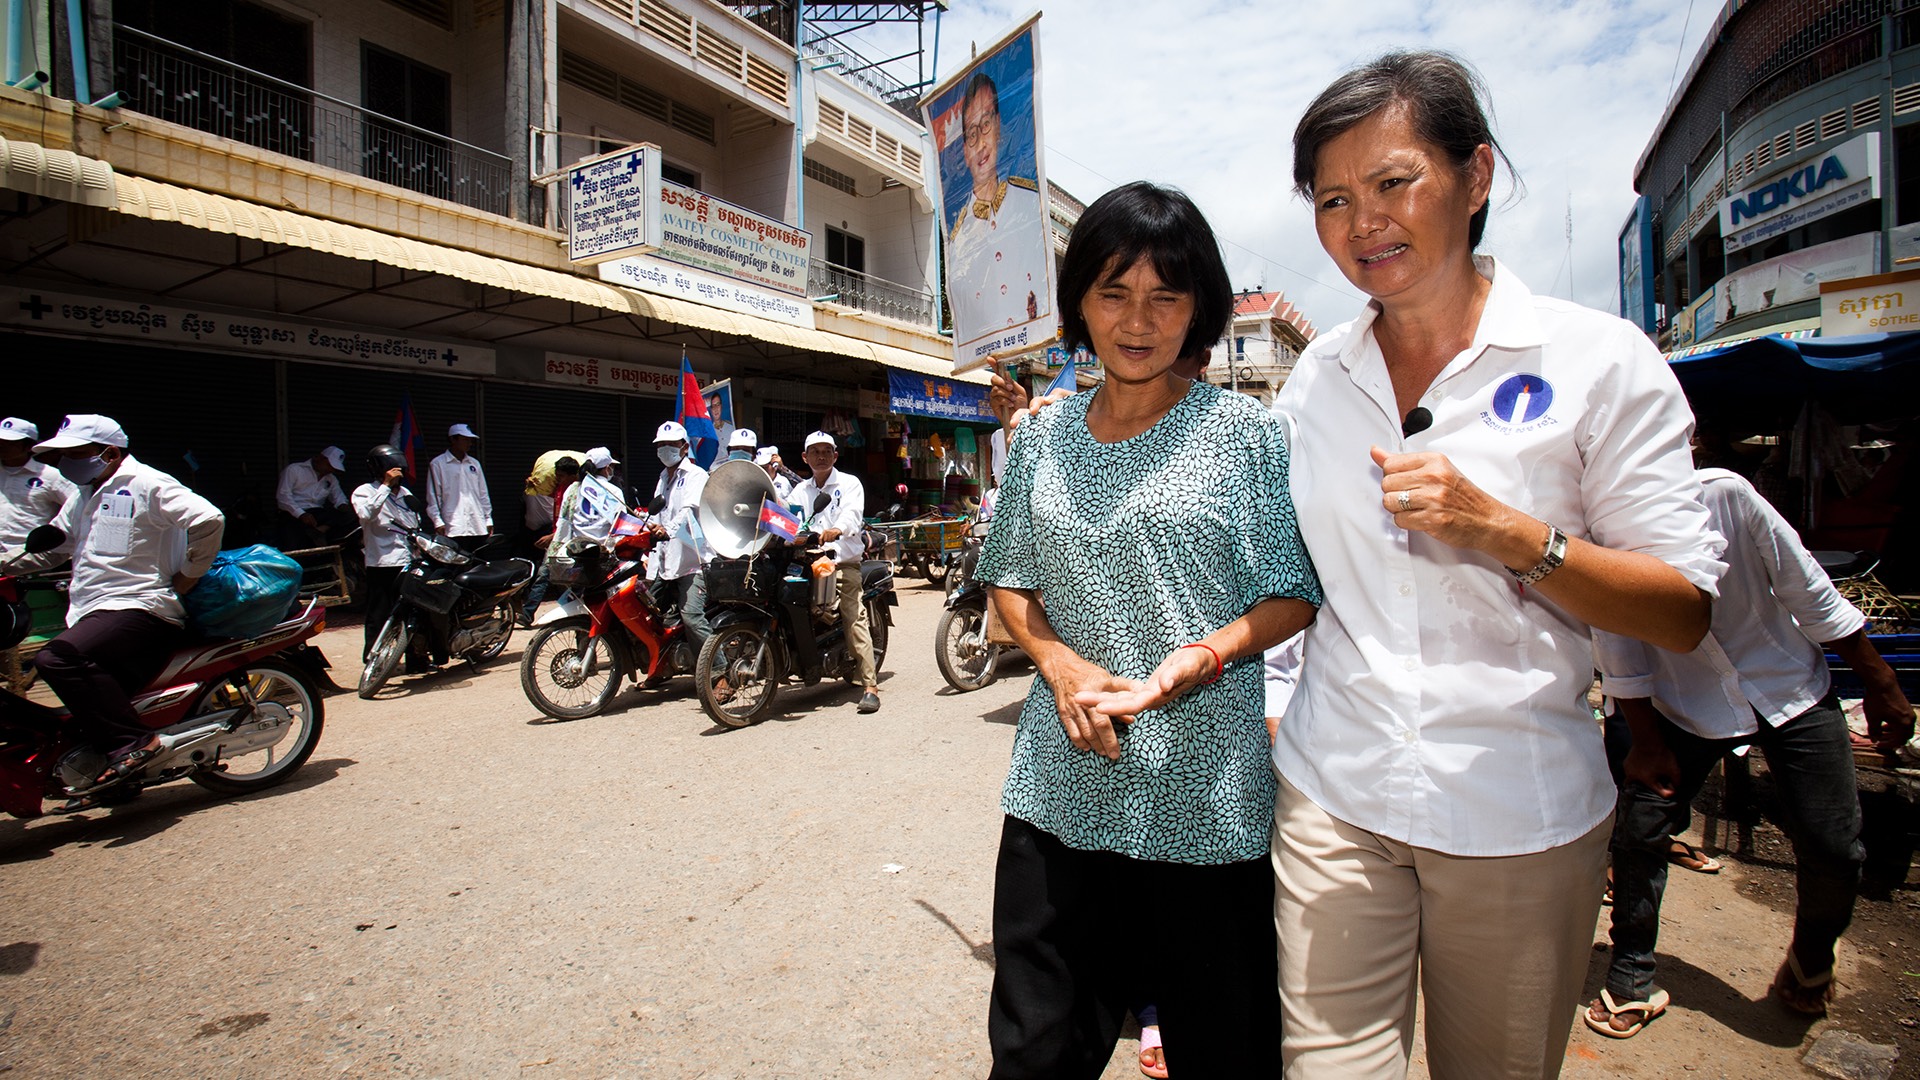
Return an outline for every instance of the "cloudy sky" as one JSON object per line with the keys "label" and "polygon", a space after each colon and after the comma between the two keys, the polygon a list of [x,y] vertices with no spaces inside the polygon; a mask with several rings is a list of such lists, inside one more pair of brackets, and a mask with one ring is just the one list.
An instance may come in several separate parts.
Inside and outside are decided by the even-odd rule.
{"label": "cloudy sky", "polygon": [[[1119,183],[1141,178],[1179,186],[1195,199],[1221,236],[1236,288],[1282,289],[1321,328],[1351,319],[1361,300],[1318,246],[1306,204],[1290,194],[1291,132],[1307,103],[1339,72],[1394,47],[1440,47],[1475,64],[1490,85],[1497,132],[1525,184],[1524,197],[1509,204],[1505,180],[1496,183],[1494,212],[1483,249],[1501,258],[1536,290],[1617,311],[1617,235],[1633,202],[1632,171],[1662,114],[1676,70],[1683,78],[1723,0],[1266,0],[1259,2],[1108,0],[1055,0],[1040,19],[1044,142],[1048,178],[1087,202]],[[940,75],[965,65],[971,41],[985,47],[1035,9],[1030,2],[955,0],[940,22]],[[1573,221],[1572,258],[1566,238],[1569,203]]]}

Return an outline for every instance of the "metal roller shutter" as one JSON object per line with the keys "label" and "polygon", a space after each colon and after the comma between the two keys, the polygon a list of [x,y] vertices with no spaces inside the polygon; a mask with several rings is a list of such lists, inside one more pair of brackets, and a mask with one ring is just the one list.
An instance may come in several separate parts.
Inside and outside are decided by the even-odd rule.
{"label": "metal roller shutter", "polygon": [[484,422],[478,428],[481,440],[477,453],[485,465],[494,506],[496,531],[512,533],[522,529],[523,482],[538,455],[552,449],[586,450],[599,445],[609,446],[616,457],[627,460],[621,449],[621,396],[610,393],[495,382],[486,384]]}
{"label": "metal roller shutter", "polygon": [[173,475],[222,508],[229,515],[229,546],[244,536],[235,513],[270,512],[277,478],[274,361],[143,347],[122,343],[3,333],[0,348],[8,358],[4,412],[33,420],[49,437],[66,413],[91,412],[111,416],[126,429],[134,457]]}
{"label": "metal roller shutter", "polygon": [[[366,481],[365,455],[372,446],[387,442],[403,396],[409,397],[425,443],[417,454],[419,468],[423,473],[429,460],[447,449],[446,429],[455,422],[477,424],[477,381],[469,378],[297,362],[287,363],[287,447],[291,460],[307,459],[329,444],[341,447],[348,462],[342,487],[349,491]],[[488,460],[484,441],[476,454],[483,463]]]}

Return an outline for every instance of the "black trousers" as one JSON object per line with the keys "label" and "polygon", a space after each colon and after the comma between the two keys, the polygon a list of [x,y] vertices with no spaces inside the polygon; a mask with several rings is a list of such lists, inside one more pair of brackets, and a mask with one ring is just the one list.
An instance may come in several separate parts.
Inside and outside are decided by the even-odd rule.
{"label": "black trousers", "polygon": [[398,595],[398,579],[405,566],[368,566],[365,571],[366,605],[364,620],[363,662],[394,608]]}
{"label": "black trousers", "polygon": [[72,713],[76,731],[84,739],[104,744],[121,742],[143,732],[130,698],[154,678],[185,639],[184,629],[143,610],[105,610],[91,612],[45,645],[35,656],[35,665],[48,685]]}
{"label": "black trousers", "polygon": [[1267,858],[1210,866],[1143,861],[1112,853],[1072,849],[1030,823],[1006,817],[997,867],[993,921],[996,966],[988,1024],[993,1080],[1062,1080],[1099,1077],[1111,1059],[1128,1005],[1140,1000],[1157,1003],[1169,1072],[1186,1080],[1280,1075],[1280,1015],[1273,908],[1273,872]]}

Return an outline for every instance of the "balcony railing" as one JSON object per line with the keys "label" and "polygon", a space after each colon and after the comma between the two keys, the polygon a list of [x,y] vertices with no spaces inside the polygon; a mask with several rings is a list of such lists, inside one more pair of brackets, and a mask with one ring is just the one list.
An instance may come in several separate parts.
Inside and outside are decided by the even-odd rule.
{"label": "balcony railing", "polygon": [[935,326],[935,303],[931,294],[815,259],[810,264],[808,282],[809,296],[834,296],[833,302],[894,320],[929,327]]}
{"label": "balcony railing", "polygon": [[130,27],[115,24],[115,86],[126,98],[123,108],[268,150],[500,215],[509,214],[512,168],[503,156],[162,39]]}

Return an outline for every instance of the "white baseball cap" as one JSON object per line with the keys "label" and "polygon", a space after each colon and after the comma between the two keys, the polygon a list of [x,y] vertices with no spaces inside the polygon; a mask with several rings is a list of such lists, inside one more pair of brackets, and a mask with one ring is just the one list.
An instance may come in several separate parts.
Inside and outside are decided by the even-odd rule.
{"label": "white baseball cap", "polygon": [[680,442],[689,440],[686,429],[680,424],[673,421],[668,421],[663,423],[657,428],[654,440],[655,444]]}
{"label": "white baseball cap", "polygon": [[448,431],[448,437],[459,436],[463,436],[471,438],[478,439],[477,433],[466,423],[456,423],[451,426]]}
{"label": "white baseball cap", "polygon": [[36,445],[34,451],[73,448],[97,443],[125,449],[129,439],[119,424],[110,418],[100,414],[71,414],[64,418],[56,435]]}
{"label": "white baseball cap", "polygon": [[0,440],[13,441],[37,441],[39,437],[37,426],[28,420],[16,417],[7,417],[0,420]]}
{"label": "white baseball cap", "polygon": [[770,463],[775,456],[779,454],[779,450],[777,446],[770,445],[759,448],[753,459],[756,464],[764,466]]}
{"label": "white baseball cap", "polygon": [[614,458],[608,448],[604,446],[592,448],[586,452],[586,463],[595,468],[606,468],[619,463],[618,459]]}
{"label": "white baseball cap", "polygon": [[814,431],[805,438],[804,448],[809,449],[818,444],[824,444],[837,449],[837,445],[833,436],[823,431]]}
{"label": "white baseball cap", "polygon": [[320,451],[320,456],[324,457],[335,471],[345,472],[345,459],[343,451],[336,446],[329,446]]}
{"label": "white baseball cap", "polygon": [[757,433],[753,430],[742,427],[735,429],[729,438],[728,449],[737,449],[741,448],[752,449],[758,446]]}

